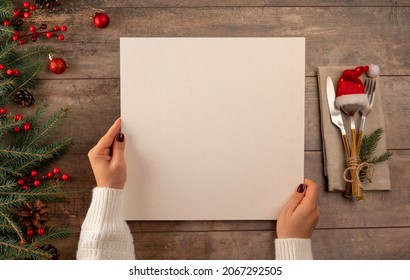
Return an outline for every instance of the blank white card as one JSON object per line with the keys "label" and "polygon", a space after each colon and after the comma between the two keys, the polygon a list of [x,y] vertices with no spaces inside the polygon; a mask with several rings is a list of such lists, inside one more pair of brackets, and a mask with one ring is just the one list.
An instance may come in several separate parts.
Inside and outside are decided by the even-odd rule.
{"label": "blank white card", "polygon": [[304,164],[304,90],[305,68],[305,38],[121,38],[121,105],[122,127],[126,137],[126,157],[128,173],[123,206],[124,217],[128,220],[233,220],[276,219],[281,208],[303,180]]}

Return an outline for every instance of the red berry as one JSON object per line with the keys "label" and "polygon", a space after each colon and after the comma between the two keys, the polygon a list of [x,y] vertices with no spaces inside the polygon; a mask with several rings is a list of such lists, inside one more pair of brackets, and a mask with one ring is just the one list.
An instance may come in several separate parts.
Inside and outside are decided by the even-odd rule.
{"label": "red berry", "polygon": [[47,28],[47,24],[42,24],[41,27],[41,29],[46,29]]}
{"label": "red berry", "polygon": [[0,64],[0,71],[4,70],[5,66],[2,64]]}
{"label": "red berry", "polygon": [[32,229],[28,229],[30,230],[27,230],[27,235],[29,236],[33,235],[34,231]]}
{"label": "red berry", "polygon": [[9,69],[5,72],[10,76],[12,76],[14,72],[13,71],[12,69]]}
{"label": "red berry", "polygon": [[7,113],[7,109],[3,107],[1,108],[0,109],[0,114],[4,115],[5,114]]}
{"label": "red berry", "polygon": [[19,244],[22,245],[26,244],[25,243],[25,241],[24,240],[20,240]]}
{"label": "red berry", "polygon": [[25,123],[27,124],[24,124],[23,128],[25,131],[29,131],[31,129],[31,125],[29,123]]}
{"label": "red berry", "polygon": [[15,35],[13,35],[12,38],[13,41],[17,41],[19,38],[19,36]]}
{"label": "red berry", "polygon": [[35,42],[37,41],[37,36],[32,36],[31,39],[34,43]]}
{"label": "red berry", "polygon": [[38,171],[34,170],[31,171],[31,176],[34,177],[38,176]]}
{"label": "red berry", "polygon": [[34,26],[30,26],[29,29],[31,32],[36,32],[37,28]]}
{"label": "red berry", "polygon": [[20,32],[19,31],[15,31],[14,34],[14,35],[19,36],[20,36]]}
{"label": "red berry", "polygon": [[22,118],[22,115],[15,115],[14,117],[15,121],[19,121],[22,120],[23,116]]}
{"label": "red berry", "polygon": [[31,5],[30,8],[31,11],[35,11],[36,10],[36,6],[35,5]]}
{"label": "red berry", "polygon": [[19,77],[20,72],[19,74],[19,70],[15,69],[14,71],[13,69],[13,76],[17,77],[18,75]]}
{"label": "red berry", "polygon": [[39,180],[35,180],[33,183],[34,186],[37,187],[41,186],[41,182]]}
{"label": "red berry", "polygon": [[70,180],[69,179],[69,175],[68,174],[64,174],[61,176],[61,180],[66,181]]}
{"label": "red berry", "polygon": [[39,235],[43,235],[45,232],[44,228],[38,228],[37,233]]}
{"label": "red berry", "polygon": [[17,181],[18,185],[23,186],[25,184],[25,180],[24,179],[20,179]]}
{"label": "red berry", "polygon": [[55,26],[54,25],[53,30],[56,31],[60,30],[60,27],[59,26]]}
{"label": "red berry", "polygon": [[61,172],[59,168],[54,168],[53,170],[53,174],[58,175],[56,174],[60,174],[60,172]]}
{"label": "red berry", "polygon": [[16,127],[12,130],[16,133],[19,133],[21,129],[18,127]]}
{"label": "red berry", "polygon": [[24,44],[24,40],[22,39],[21,39],[17,42],[21,45]]}
{"label": "red berry", "polygon": [[62,40],[60,41],[64,40],[64,35],[59,35],[58,38],[58,40]]}
{"label": "red berry", "polygon": [[28,190],[29,188],[29,186],[27,185],[23,185],[22,188],[24,190]]}
{"label": "red berry", "polygon": [[24,2],[23,5],[24,8],[29,8],[30,7],[30,3],[28,2]]}
{"label": "red berry", "polygon": [[47,179],[51,179],[55,176],[54,175],[52,172],[50,172],[48,173],[47,174]]}
{"label": "red berry", "polygon": [[46,36],[47,40],[48,39],[52,38],[53,34],[51,32],[47,32],[45,36]]}
{"label": "red berry", "polygon": [[3,25],[7,27],[10,26],[10,21],[9,20],[5,20],[3,24],[5,24]]}
{"label": "red berry", "polygon": [[29,18],[30,16],[30,12],[26,11],[28,12],[24,12],[23,15],[24,18]]}
{"label": "red berry", "polygon": [[16,18],[17,17],[20,15],[20,11],[18,10],[14,10],[13,14]]}
{"label": "red berry", "polygon": [[67,26],[61,26],[61,31],[65,32],[66,30],[67,32]]}

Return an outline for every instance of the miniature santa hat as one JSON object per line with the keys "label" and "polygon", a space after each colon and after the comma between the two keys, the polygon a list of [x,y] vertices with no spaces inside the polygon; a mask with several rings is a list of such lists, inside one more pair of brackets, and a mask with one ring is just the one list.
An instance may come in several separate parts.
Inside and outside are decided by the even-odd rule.
{"label": "miniature santa hat", "polygon": [[368,104],[368,100],[366,92],[364,90],[364,86],[362,82],[359,77],[366,72],[368,76],[374,78],[379,74],[379,66],[372,64],[368,66],[357,66],[354,70],[350,69],[345,70],[339,80],[336,95],[335,105],[339,108],[345,105],[355,105],[364,106]]}

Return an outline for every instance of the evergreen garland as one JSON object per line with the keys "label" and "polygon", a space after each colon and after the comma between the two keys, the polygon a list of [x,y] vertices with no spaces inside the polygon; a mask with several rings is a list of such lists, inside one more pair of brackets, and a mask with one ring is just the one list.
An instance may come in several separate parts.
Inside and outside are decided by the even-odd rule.
{"label": "evergreen garland", "polygon": [[[0,131],[0,259],[55,259],[58,254],[57,249],[48,243],[54,240],[68,238],[71,234],[71,230],[64,228],[60,229],[47,226],[44,221],[36,221],[32,229],[23,223],[20,210],[24,205],[33,205],[33,201],[38,200],[44,203],[63,201],[70,191],[64,188],[65,178],[57,176],[59,169],[50,177],[44,176],[36,181],[42,184],[35,185],[33,171],[43,174],[50,165],[58,159],[62,157],[73,142],[71,138],[57,139],[50,137],[56,135],[56,130],[69,113],[69,108],[61,108],[48,117],[44,117],[47,107],[45,103],[38,105],[35,111],[29,116],[25,113],[13,114],[6,109],[10,102],[14,101],[15,94],[21,90],[36,88],[39,82],[39,74],[44,71],[48,56],[53,50],[48,46],[24,47],[17,44],[10,39],[14,32],[14,27],[0,25],[0,64],[6,69],[18,69],[18,75],[7,75],[4,70],[0,70]],[[14,5],[11,0],[5,0],[0,3],[0,23],[13,17]],[[32,185],[23,189],[19,181],[25,182]],[[48,208],[43,208],[42,212],[46,212]],[[39,231],[27,233],[33,229]]]}

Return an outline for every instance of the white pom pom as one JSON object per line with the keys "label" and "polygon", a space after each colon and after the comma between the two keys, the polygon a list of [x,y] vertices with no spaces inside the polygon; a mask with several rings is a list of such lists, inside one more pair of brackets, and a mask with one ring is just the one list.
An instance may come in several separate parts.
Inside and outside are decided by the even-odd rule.
{"label": "white pom pom", "polygon": [[379,66],[374,64],[370,64],[369,67],[369,71],[368,69],[367,75],[372,78],[374,78],[378,76],[380,72],[380,70]]}

